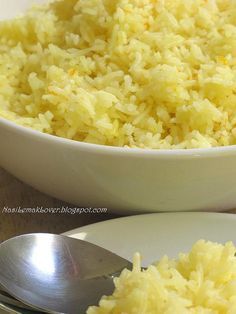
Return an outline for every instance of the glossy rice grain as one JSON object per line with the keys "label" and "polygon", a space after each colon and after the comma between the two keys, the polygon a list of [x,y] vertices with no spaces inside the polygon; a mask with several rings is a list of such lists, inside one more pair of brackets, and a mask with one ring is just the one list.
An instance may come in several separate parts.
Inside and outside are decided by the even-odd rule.
{"label": "glossy rice grain", "polygon": [[159,149],[194,148],[201,148],[236,144],[236,0],[59,0],[47,5],[33,8],[23,16],[0,23],[0,116],[37,130],[58,136],[84,142],[115,146],[121,146]]}
{"label": "glossy rice grain", "polygon": [[140,266],[140,258],[137,254],[134,260],[134,266],[133,271],[124,270],[120,277],[115,279],[115,284],[116,288],[112,296],[103,297],[98,307],[90,307],[86,314],[195,314],[232,314],[236,313],[236,260],[235,255],[236,249],[234,245],[230,242],[224,245],[201,240],[196,243],[188,254],[180,254],[177,260],[172,260],[167,257],[163,257],[156,265],[149,266],[147,270],[143,271]]}

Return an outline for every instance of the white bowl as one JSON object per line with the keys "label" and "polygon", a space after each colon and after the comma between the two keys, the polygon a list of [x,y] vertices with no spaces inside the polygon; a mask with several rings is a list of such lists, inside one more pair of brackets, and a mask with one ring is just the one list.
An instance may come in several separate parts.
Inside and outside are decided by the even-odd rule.
{"label": "white bowl", "polygon": [[80,206],[105,207],[118,212],[159,211],[225,210],[236,207],[236,146],[205,149],[175,150],[146,150],[110,147],[77,142],[45,134],[26,128],[17,125],[4,119],[0,118],[0,165],[21,180],[43,192],[60,199]]}
{"label": "white bowl", "polygon": [[[132,149],[108,147],[76,142],[44,134],[19,126],[0,118],[0,165],[20,179],[39,190],[55,197],[80,206],[104,207],[121,212],[155,211],[224,210],[236,207],[236,147],[230,147],[206,149],[162,151]],[[30,4],[44,2],[43,0],[1,0],[0,19],[11,17],[22,11]]]}

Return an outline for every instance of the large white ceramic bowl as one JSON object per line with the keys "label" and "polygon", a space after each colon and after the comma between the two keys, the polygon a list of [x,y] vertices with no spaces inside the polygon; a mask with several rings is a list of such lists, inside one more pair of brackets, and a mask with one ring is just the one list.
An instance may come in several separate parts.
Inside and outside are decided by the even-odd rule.
{"label": "large white ceramic bowl", "polygon": [[[19,126],[0,118],[0,165],[20,179],[41,191],[58,198],[80,206],[107,207],[111,210],[122,212],[155,211],[224,210],[236,207],[236,147],[230,147],[206,149],[163,151],[156,151],[108,147],[76,142],[44,134]],[[36,2],[43,2],[43,0],[0,0],[0,19],[11,17],[22,11],[30,4]]]}
{"label": "large white ceramic bowl", "polygon": [[154,211],[224,210],[236,207],[236,147],[186,150],[160,151],[109,147],[77,142],[56,137],[25,128],[0,118],[0,165],[20,179],[39,190],[60,199],[70,202],[79,206],[107,207],[111,210],[123,212]]}

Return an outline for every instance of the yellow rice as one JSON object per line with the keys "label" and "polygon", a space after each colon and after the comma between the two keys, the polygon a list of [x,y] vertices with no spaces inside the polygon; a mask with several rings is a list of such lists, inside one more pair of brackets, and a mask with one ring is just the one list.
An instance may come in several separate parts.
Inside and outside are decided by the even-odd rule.
{"label": "yellow rice", "polygon": [[115,146],[150,148],[156,149],[201,148],[236,144],[236,0],[59,0],[46,5],[33,8],[21,17],[0,23],[0,116],[25,126],[57,136],[87,142]]}
{"label": "yellow rice", "polygon": [[171,260],[165,257],[156,265],[150,266],[143,272],[140,267],[140,256],[136,255],[134,259],[134,266],[133,271],[124,270],[119,278],[114,279],[116,288],[114,294],[108,297],[103,297],[99,307],[89,307],[87,314],[236,314],[236,259],[235,255],[236,249],[234,245],[230,242],[224,246],[216,243],[208,242],[201,240],[195,244],[189,254],[180,254],[178,260]]}

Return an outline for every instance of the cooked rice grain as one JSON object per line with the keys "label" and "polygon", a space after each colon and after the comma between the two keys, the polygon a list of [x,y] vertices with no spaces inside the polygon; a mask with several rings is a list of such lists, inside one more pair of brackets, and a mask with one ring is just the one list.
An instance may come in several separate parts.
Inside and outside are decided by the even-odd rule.
{"label": "cooked rice grain", "polygon": [[161,261],[155,265],[149,266],[147,270],[142,271],[140,265],[140,256],[136,255],[134,261],[134,266],[133,271],[124,270],[119,278],[114,279],[116,288],[112,296],[102,298],[99,307],[89,307],[87,314],[236,314],[236,259],[235,255],[236,249],[233,244],[229,242],[224,246],[216,243],[201,241],[196,243],[189,254],[180,254],[178,260],[171,260],[164,256]]}
{"label": "cooked rice grain", "polygon": [[79,141],[108,145],[159,149],[196,148],[231,145],[236,144],[236,0],[64,0],[58,0],[46,5],[32,8],[23,16],[0,23],[0,116],[25,126],[54,135]]}

